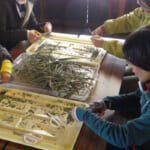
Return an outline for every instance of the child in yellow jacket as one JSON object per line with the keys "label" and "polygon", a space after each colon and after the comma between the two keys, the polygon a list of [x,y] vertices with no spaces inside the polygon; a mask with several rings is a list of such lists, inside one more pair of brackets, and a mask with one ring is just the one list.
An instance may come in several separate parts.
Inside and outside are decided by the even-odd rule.
{"label": "child in yellow jacket", "polygon": [[129,13],[115,19],[106,20],[103,25],[100,26],[96,28],[93,32],[94,35],[91,39],[94,45],[98,47],[101,47],[108,51],[110,53],[114,55],[119,57],[124,58],[124,55],[122,51],[123,43],[116,40],[106,41],[101,37],[99,36],[94,36],[96,35],[110,35],[120,33],[127,33],[135,31],[138,28],[145,25],[150,24],[150,0],[137,0],[137,2],[140,6],[140,7]]}
{"label": "child in yellow jacket", "polygon": [[0,47],[0,71],[1,79],[0,83],[4,83],[8,82],[11,76],[12,66],[12,61],[13,63],[11,56],[8,52],[6,48],[4,48],[1,44]]}

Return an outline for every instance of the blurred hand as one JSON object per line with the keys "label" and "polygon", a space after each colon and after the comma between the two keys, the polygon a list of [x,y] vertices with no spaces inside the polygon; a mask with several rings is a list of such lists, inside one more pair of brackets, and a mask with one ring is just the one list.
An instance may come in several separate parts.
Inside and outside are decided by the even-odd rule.
{"label": "blurred hand", "polygon": [[47,32],[52,32],[52,24],[49,22],[47,22],[44,26],[44,30],[45,34]]}
{"label": "blurred hand", "polygon": [[89,103],[89,105],[88,109],[97,114],[97,116],[103,116],[105,112],[105,105],[104,101],[100,100],[101,101],[95,101],[91,103]]}
{"label": "blurred hand", "polygon": [[95,35],[91,37],[91,40],[93,44],[97,47],[98,47],[102,48],[103,46],[104,40],[101,36]]}
{"label": "blurred hand", "polygon": [[41,39],[41,36],[36,33],[36,30],[28,30],[28,41],[31,43],[33,43]]}
{"label": "blurred hand", "polygon": [[95,35],[104,35],[103,30],[102,31],[101,27],[98,27],[94,30],[93,30],[92,34]]}
{"label": "blurred hand", "polygon": [[1,83],[7,83],[11,77],[11,74],[7,72],[1,72]]}
{"label": "blurred hand", "polygon": [[76,121],[79,121],[77,117],[76,116],[76,108],[78,107],[73,107],[72,111],[71,109],[71,114],[72,118]]}

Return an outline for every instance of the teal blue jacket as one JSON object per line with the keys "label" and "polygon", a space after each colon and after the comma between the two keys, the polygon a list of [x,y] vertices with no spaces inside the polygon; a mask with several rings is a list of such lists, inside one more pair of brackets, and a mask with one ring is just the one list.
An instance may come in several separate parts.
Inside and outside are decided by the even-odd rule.
{"label": "teal blue jacket", "polygon": [[[107,108],[115,110],[123,111],[124,110],[140,110],[141,112],[140,116],[138,118],[128,121],[125,125],[121,125],[107,121],[104,119],[97,116],[97,115],[86,108],[81,107],[77,107],[76,111],[76,115],[78,119],[78,120],[82,121],[89,127],[97,134],[113,145],[114,145],[121,148],[125,148],[129,146],[133,146],[133,145],[137,146],[149,143],[150,139],[150,93],[146,90],[144,90],[143,86],[139,86],[141,87],[135,92],[127,94],[111,97],[106,97],[103,99],[105,103]],[[150,148],[147,144],[146,150],[150,149]],[[142,85],[142,83],[139,84]]]}

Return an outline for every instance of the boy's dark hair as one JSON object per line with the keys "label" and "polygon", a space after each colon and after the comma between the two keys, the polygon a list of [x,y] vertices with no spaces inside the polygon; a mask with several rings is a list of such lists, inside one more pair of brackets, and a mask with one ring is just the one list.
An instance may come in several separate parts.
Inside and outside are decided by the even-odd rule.
{"label": "boy's dark hair", "polygon": [[141,0],[148,5],[149,7],[150,5],[150,0]]}
{"label": "boy's dark hair", "polygon": [[123,51],[125,56],[128,61],[137,66],[145,70],[150,71],[150,25],[148,25],[141,28],[130,34],[126,40],[124,45],[123,47]]}

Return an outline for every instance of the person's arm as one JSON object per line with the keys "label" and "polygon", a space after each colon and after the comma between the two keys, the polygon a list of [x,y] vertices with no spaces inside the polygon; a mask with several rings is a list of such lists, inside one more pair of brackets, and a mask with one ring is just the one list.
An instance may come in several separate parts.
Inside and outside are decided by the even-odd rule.
{"label": "person's arm", "polygon": [[133,92],[128,94],[124,94],[117,96],[108,96],[100,100],[94,101],[90,103],[89,102],[89,107],[85,108],[91,111],[97,115],[98,116],[103,116],[105,112],[106,109],[119,110],[119,111],[136,110],[140,110],[140,101],[139,103],[141,93],[140,90],[135,91],[137,92]]}
{"label": "person's arm", "polygon": [[35,12],[32,12],[30,17],[28,25],[28,29],[32,30],[33,29],[38,30],[40,32],[51,32],[52,30],[52,24],[50,22],[46,22],[42,23],[38,22],[34,13]]}
{"label": "person's arm", "polygon": [[12,67],[13,65],[12,66],[13,61],[10,54],[8,52],[6,48],[4,48],[1,44],[0,46],[0,64],[1,68],[0,69],[1,79],[1,83],[5,83],[8,82],[11,76]]}
{"label": "person's arm", "polygon": [[1,83],[7,83],[10,79],[11,78],[12,66],[13,66],[11,61],[6,59],[7,60],[3,60],[2,63],[0,71],[1,79]]}
{"label": "person's arm", "polygon": [[92,33],[95,35],[110,35],[120,33],[127,33],[132,32],[141,26],[142,25],[141,21],[142,22],[146,15],[142,10],[141,8],[136,8],[135,10],[129,13],[115,19],[110,19],[105,21],[103,25],[101,25],[95,29]]}
{"label": "person's arm", "polygon": [[102,99],[105,103],[106,104],[106,108],[109,109],[121,111],[136,110],[140,110],[140,99],[141,93],[139,89],[137,91],[129,93],[130,94],[123,94],[116,96],[108,96]]}
{"label": "person's arm", "polygon": [[[4,43],[4,44],[11,43],[17,43],[22,40],[26,40],[27,38],[27,30],[21,29],[13,29],[13,25],[15,27],[12,23],[12,19],[13,18],[8,18],[9,15],[7,14],[10,13],[12,10],[8,3],[4,1],[3,0],[0,4],[0,17],[1,15],[0,20],[0,40],[1,44]],[[14,24],[16,24],[14,23],[16,22],[13,22]],[[13,11],[12,13],[14,13]],[[9,21],[7,20],[9,19]],[[13,20],[15,21],[15,20],[17,19]]]}
{"label": "person's arm", "polygon": [[44,31],[43,28],[45,24],[45,22],[43,23],[38,22],[35,15],[33,11],[32,11],[31,15],[27,24],[27,28],[31,30],[34,29],[40,31],[38,32],[43,32]]}
{"label": "person's arm", "polygon": [[138,8],[133,11],[129,13],[115,19],[106,20],[103,25],[103,27],[105,30],[105,34],[109,35],[113,34],[122,33],[127,33],[132,32],[141,26],[141,22],[145,14],[145,13],[141,11],[143,10],[140,8]]}
{"label": "person's arm", "polygon": [[[8,2],[10,1],[3,1],[1,2],[0,3],[0,13],[1,17],[0,18],[0,38],[1,44],[14,46],[19,42],[23,40],[27,40],[31,41],[29,37],[30,37],[29,31],[31,31],[33,29],[38,29],[43,32],[42,28],[43,29],[44,28],[43,26],[47,23],[38,23],[35,16],[34,17],[34,13],[31,13],[31,15],[28,22],[27,23],[27,27],[26,29],[22,29],[22,28],[18,26],[18,29],[14,22],[18,20],[16,18],[12,19],[14,18],[12,17],[18,17],[14,15],[15,12],[15,10],[12,10],[11,2],[10,5]],[[39,39],[36,36],[34,37],[37,39]],[[12,13],[13,15],[11,15],[11,11]],[[12,24],[13,22],[14,24],[14,25]],[[36,41],[35,39],[34,41]],[[7,17],[8,16],[10,17]]]}
{"label": "person's arm", "polygon": [[6,59],[2,61],[0,72],[2,73],[3,72],[8,72],[10,75],[12,71],[12,62],[10,60]]}
{"label": "person's arm", "polygon": [[10,60],[8,61],[13,62],[12,58],[10,54],[6,48],[1,45],[0,46],[0,67],[3,60]]}
{"label": "person's arm", "polygon": [[77,117],[76,118],[76,120],[78,120],[82,121],[98,135],[103,138],[108,142],[111,143],[111,144],[121,148],[125,148],[129,146],[135,145],[136,146],[141,145],[148,141],[150,136],[149,134],[150,132],[150,111],[149,111],[143,115],[142,115],[138,118],[127,122],[125,125],[121,125],[109,122],[104,119],[99,117],[95,114],[85,108],[81,107],[77,107],[72,113],[73,118]]}
{"label": "person's arm", "polygon": [[121,42],[117,40],[111,40],[109,41],[104,41],[103,45],[102,46],[103,50],[104,49],[109,53],[116,56],[121,58],[125,58],[123,52],[123,46],[124,42]]}
{"label": "person's arm", "polygon": [[100,36],[96,35],[95,37],[95,35],[91,37],[91,40],[93,44],[97,47],[103,48],[104,49],[109,53],[118,57],[123,58],[124,58],[123,50],[122,50],[124,42],[122,42],[118,40],[106,40]]}
{"label": "person's arm", "polygon": [[[7,16],[6,18],[7,14],[7,7],[6,3],[0,3],[2,4],[4,8],[1,9],[2,6],[0,6],[0,14],[2,14],[0,20],[1,24],[0,22],[0,40],[3,45],[7,45],[10,44],[12,46],[16,46],[14,45],[23,40],[27,40],[31,43],[32,43],[40,39],[40,37],[36,34],[34,30],[23,29],[18,26],[18,29],[16,29],[16,25],[14,30],[13,28],[13,24],[10,24],[10,20],[8,20]],[[9,10],[9,14],[11,11],[12,10]]]}

